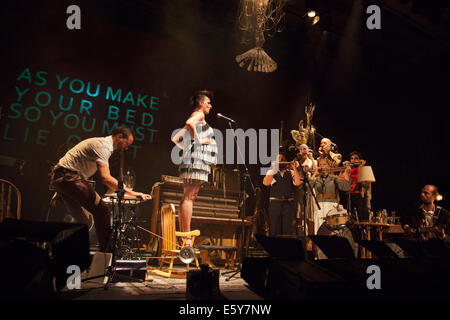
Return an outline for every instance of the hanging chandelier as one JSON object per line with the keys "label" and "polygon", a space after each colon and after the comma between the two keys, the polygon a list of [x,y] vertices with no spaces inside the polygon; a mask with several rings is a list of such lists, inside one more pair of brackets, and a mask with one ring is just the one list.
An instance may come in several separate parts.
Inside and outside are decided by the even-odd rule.
{"label": "hanging chandelier", "polygon": [[284,27],[283,22],[284,13],[283,8],[286,0],[240,0],[238,21],[239,27],[242,32],[242,42],[252,44],[253,48],[239,55],[235,58],[240,67],[246,68],[249,71],[266,72],[266,73],[275,71],[277,68],[277,63],[266,53],[262,47],[265,42],[265,33],[269,36],[273,36],[276,32],[281,32]]}

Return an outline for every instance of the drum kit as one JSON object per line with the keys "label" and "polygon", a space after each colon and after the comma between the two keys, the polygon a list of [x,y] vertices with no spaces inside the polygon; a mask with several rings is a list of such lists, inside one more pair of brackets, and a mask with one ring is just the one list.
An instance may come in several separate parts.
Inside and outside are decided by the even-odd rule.
{"label": "drum kit", "polygon": [[[164,239],[164,238],[136,224],[136,210],[139,204],[146,202],[139,198],[125,194],[122,200],[123,210],[122,214],[119,214],[119,210],[118,195],[115,193],[108,193],[104,195],[103,201],[110,206],[112,213],[112,220],[117,219],[116,224],[120,225],[117,235],[115,246],[117,249],[117,255],[121,258],[130,260],[135,259],[136,251],[132,248],[137,248],[137,252],[140,258],[142,258],[140,252],[140,240],[138,237],[138,229],[158,238]],[[177,243],[176,246],[180,249],[179,256],[180,261],[186,264],[191,263],[195,257],[195,252],[193,248],[189,246],[180,247]],[[112,225],[114,225],[114,221],[112,221]]]}
{"label": "drum kit", "polygon": [[[142,258],[140,252],[140,239],[137,230],[138,227],[136,223],[136,212],[139,204],[145,202],[139,198],[125,194],[122,199],[123,211],[119,215],[119,203],[118,195],[115,193],[108,193],[104,195],[103,200],[110,208],[112,213],[111,218],[112,220],[116,219],[121,221],[116,221],[119,227],[117,238],[116,248],[118,249],[117,256],[123,259],[136,259],[136,251],[132,248],[137,248],[137,253],[141,259]],[[113,220],[110,225],[115,225]]]}
{"label": "drum kit", "polygon": [[[320,227],[317,233],[318,235],[337,236],[347,238],[353,250],[356,258],[358,250],[358,246],[354,239],[352,229],[353,224],[355,221],[342,206],[343,205],[338,205],[337,207],[329,211],[323,219],[325,220]],[[320,249],[316,248],[317,252],[317,259],[325,259],[326,257]]]}
{"label": "drum kit", "polygon": [[347,227],[347,226],[350,222],[350,216],[347,211],[343,209],[341,205],[338,205],[336,208],[329,211],[324,219],[329,228],[336,230],[342,229]]}

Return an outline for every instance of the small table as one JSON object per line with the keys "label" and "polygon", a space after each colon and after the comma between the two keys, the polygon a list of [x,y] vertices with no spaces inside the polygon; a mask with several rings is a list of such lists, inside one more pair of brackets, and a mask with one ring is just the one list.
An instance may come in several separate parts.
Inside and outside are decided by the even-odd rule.
{"label": "small table", "polygon": [[[370,222],[357,222],[353,224],[364,228],[366,230],[367,234],[367,239],[365,239],[371,241],[371,233],[370,231],[374,229],[376,232],[378,240],[382,241],[383,239],[383,233],[402,233],[403,231],[401,225],[390,224],[386,223]],[[367,258],[371,258],[372,256],[370,252],[366,252],[366,250],[363,246],[362,251],[362,257]]]}

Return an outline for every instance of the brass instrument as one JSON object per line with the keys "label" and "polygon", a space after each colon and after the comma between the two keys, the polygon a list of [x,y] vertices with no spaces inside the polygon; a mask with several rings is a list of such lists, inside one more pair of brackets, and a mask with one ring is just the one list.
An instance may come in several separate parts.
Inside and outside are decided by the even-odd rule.
{"label": "brass instrument", "polygon": [[336,167],[332,168],[334,167],[328,168],[320,168],[319,166],[318,171],[321,172],[325,171],[328,172],[336,172],[345,171],[346,169],[346,167],[342,167],[344,166],[340,167]]}
{"label": "brass instrument", "polygon": [[[321,169],[319,166],[319,172],[320,170],[324,171],[325,170],[329,172],[335,172],[344,171],[347,167],[351,167],[352,168],[357,166],[363,164],[362,162],[348,162],[349,163],[340,167],[331,167],[327,169]],[[348,161],[344,161],[346,162]]]}
{"label": "brass instrument", "polygon": [[[277,162],[278,165],[290,165],[293,163],[291,162]],[[299,163],[298,161],[294,161],[296,167],[299,167]]]}

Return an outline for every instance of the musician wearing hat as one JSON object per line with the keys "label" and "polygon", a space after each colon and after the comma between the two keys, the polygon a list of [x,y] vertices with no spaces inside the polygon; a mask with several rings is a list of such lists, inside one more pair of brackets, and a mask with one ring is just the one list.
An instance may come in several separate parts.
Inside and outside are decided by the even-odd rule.
{"label": "musician wearing hat", "polygon": [[272,163],[272,168],[268,170],[264,178],[263,183],[266,186],[270,187],[269,208],[269,232],[271,236],[282,235],[293,235],[293,224],[296,213],[296,202],[294,196],[296,187],[301,183],[301,176],[298,170],[298,162],[295,161],[287,162],[285,153],[281,153],[277,156],[277,160]]}

